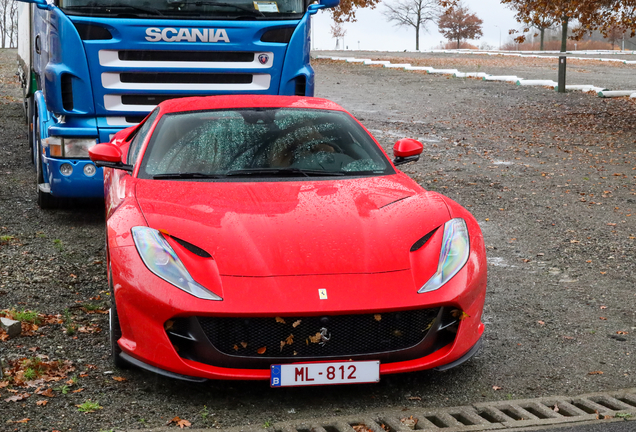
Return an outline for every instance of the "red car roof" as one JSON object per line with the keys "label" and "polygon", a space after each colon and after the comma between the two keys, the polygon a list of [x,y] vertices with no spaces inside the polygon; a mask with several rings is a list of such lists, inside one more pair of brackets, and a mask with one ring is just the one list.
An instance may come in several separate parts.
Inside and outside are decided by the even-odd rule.
{"label": "red car roof", "polygon": [[309,97],[285,96],[255,95],[224,95],[220,96],[193,97],[173,99],[162,102],[159,106],[164,114],[171,112],[197,111],[202,110],[230,108],[257,108],[261,107],[268,108],[290,107],[295,108],[323,109],[328,110],[346,111],[342,107],[335,103],[326,99]]}

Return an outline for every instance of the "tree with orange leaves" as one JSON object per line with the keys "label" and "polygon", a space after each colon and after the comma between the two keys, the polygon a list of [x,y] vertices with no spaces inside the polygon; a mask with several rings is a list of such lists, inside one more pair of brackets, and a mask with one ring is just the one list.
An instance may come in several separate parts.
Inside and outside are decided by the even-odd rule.
{"label": "tree with orange leaves", "polygon": [[439,32],[447,39],[457,42],[457,47],[459,50],[462,39],[477,39],[483,35],[482,30],[483,21],[479,18],[460,2],[456,2],[453,6],[447,9],[445,13],[441,15],[438,21]]}

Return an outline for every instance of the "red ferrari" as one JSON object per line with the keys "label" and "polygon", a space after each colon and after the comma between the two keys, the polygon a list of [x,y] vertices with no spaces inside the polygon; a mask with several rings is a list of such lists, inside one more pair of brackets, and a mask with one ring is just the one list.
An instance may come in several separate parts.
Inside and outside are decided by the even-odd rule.
{"label": "red ferrari", "polygon": [[110,142],[92,147],[89,157],[105,169],[108,280],[112,294],[110,327],[114,364],[131,364],[171,377],[194,381],[209,379],[268,379],[272,386],[285,386],[377,382],[383,374],[456,367],[477,352],[484,329],[481,319],[486,290],[486,256],[481,230],[472,215],[457,203],[437,193],[425,190],[394,166],[418,160],[423,148],[420,142],[406,138],[396,143],[392,162],[367,130],[343,108],[325,99],[271,96],[218,96],[170,100],[160,104],[141,124],[117,133]]}

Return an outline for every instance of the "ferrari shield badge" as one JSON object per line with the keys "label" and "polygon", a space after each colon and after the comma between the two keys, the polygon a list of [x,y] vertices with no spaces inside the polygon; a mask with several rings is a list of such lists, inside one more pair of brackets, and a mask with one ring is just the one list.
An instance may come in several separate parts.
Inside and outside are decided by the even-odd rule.
{"label": "ferrari shield badge", "polygon": [[327,290],[325,289],[319,289],[319,297],[322,301],[322,299],[327,299]]}

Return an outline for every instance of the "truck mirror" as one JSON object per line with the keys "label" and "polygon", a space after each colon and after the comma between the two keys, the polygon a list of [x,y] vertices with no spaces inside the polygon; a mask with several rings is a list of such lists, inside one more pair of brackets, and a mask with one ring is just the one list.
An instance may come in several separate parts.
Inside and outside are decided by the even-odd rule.
{"label": "truck mirror", "polygon": [[340,0],[319,0],[319,3],[310,4],[307,8],[307,10],[310,14],[314,14],[318,12],[320,10],[326,8],[331,8],[335,7],[339,5]]}

